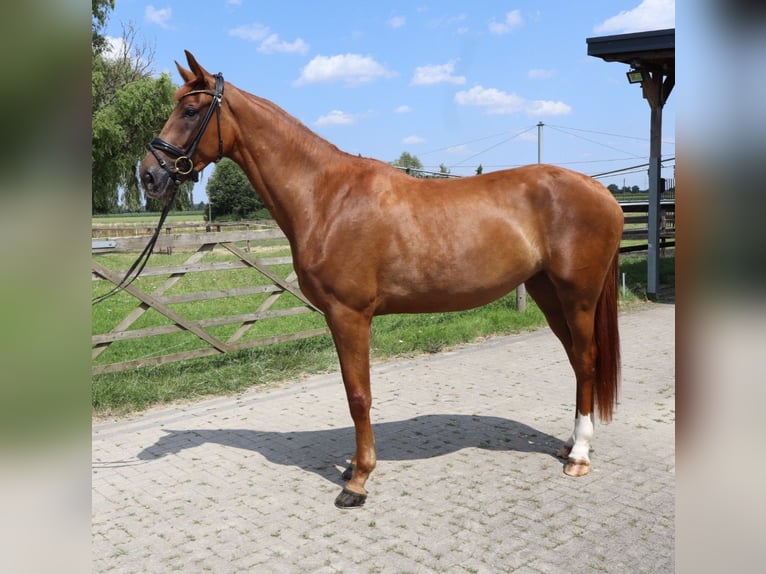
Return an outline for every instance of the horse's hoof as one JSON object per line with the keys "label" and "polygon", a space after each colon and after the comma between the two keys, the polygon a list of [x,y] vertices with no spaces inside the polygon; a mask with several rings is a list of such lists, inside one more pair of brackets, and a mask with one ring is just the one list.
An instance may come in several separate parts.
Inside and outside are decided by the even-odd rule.
{"label": "horse's hoof", "polygon": [[564,468],[564,473],[569,476],[577,477],[586,475],[589,471],[589,461],[585,460],[577,460],[569,459],[566,464]]}
{"label": "horse's hoof", "polygon": [[342,509],[347,509],[358,508],[364,505],[367,495],[354,492],[344,487],[341,492],[337,497],[335,501],[335,506]]}
{"label": "horse's hoof", "polygon": [[345,470],[342,474],[342,480],[347,481],[351,480],[353,476],[353,474],[355,466],[351,463]]}

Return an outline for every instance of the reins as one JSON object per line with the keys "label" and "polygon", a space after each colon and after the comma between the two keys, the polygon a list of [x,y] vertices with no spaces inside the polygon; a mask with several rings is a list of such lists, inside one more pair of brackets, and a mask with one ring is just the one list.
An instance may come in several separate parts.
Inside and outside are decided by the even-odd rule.
{"label": "reins", "polygon": [[[147,145],[147,149],[153,154],[161,168],[168,172],[173,182],[173,190],[162,210],[158,224],[151,238],[138,257],[133,263],[119,283],[108,292],[92,300],[92,305],[97,304],[129,286],[142,272],[148,261],[158,240],[161,229],[174,202],[182,176],[191,174],[191,179],[196,182],[198,178],[199,172],[193,169],[194,163],[192,158],[214,112],[216,111],[219,141],[219,161],[223,156],[223,141],[221,133],[220,110],[223,96],[224,82],[222,74],[218,73],[215,77],[216,81],[215,93],[209,90],[195,90],[187,93],[181,98],[200,93],[211,95],[214,99],[207,111],[197,132],[187,148],[183,150],[157,137],[151,140]],[[158,150],[176,159],[171,167],[159,154]]]}
{"label": "reins", "polygon": [[[138,257],[131,266],[119,283],[108,292],[92,300],[92,305],[97,304],[114,295],[128,286],[138,277],[145,267],[152,253],[159,236],[161,229],[173,203],[178,189],[176,185],[171,196],[162,210],[158,224],[151,238]],[[135,275],[131,276],[135,270]]]}

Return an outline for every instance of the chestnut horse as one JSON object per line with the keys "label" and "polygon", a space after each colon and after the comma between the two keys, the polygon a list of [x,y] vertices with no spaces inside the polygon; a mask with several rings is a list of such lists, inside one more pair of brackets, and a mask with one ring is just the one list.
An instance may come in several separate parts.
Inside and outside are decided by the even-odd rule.
{"label": "chestnut horse", "polygon": [[365,485],[377,462],[370,416],[370,332],[373,315],[456,311],[485,305],[524,283],[565,349],[577,381],[574,431],[558,454],[565,459],[564,473],[578,477],[588,472],[595,406],[602,420],[610,421],[617,399],[620,360],[616,294],[619,244],[623,226],[623,211],[608,190],[590,177],[558,167],[539,164],[463,178],[445,179],[417,179],[381,161],[353,156],[339,150],[270,101],[254,96],[205,71],[187,51],[188,70],[176,63],[185,84],[174,95],[178,103],[141,164],[140,177],[147,195],[172,201],[176,187],[210,163],[227,156],[241,167],[288,239],[301,291],[325,316],[335,344],[356,437],[356,450],[343,477],[348,481],[334,503],[341,508],[362,506],[368,494]]}

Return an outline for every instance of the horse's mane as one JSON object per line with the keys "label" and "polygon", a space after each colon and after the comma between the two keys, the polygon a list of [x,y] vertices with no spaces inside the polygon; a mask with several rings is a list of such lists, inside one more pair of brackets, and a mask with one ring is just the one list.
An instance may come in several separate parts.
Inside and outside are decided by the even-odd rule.
{"label": "horse's mane", "polygon": [[381,160],[354,155],[339,148],[334,144],[312,130],[297,118],[272,101],[243,90],[239,89],[240,93],[250,102],[267,111],[283,134],[294,140],[302,140],[304,145],[323,150],[329,153],[338,155],[355,162],[359,161],[374,162],[389,167],[398,172],[396,168]]}

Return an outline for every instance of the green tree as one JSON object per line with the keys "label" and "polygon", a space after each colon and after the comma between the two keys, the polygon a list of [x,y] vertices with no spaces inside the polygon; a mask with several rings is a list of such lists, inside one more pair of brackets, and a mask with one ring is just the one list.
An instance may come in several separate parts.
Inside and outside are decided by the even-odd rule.
{"label": "green tree", "polygon": [[483,167],[480,163],[476,170],[476,175],[481,175],[483,172]]}
{"label": "green tree", "polygon": [[108,19],[109,12],[114,9],[115,0],[92,0],[92,51],[94,55],[102,53],[105,49],[107,44],[105,37],[101,33]]}
{"label": "green tree", "polygon": [[[120,204],[119,190],[123,190],[122,206],[131,211],[140,210],[141,194],[136,177],[136,167],[146,153],[145,145],[163,126],[174,105],[173,96],[176,88],[166,74],[156,77],[151,74],[153,52],[148,46],[137,41],[137,35],[133,26],[124,26],[122,40],[116,49],[92,54],[92,211],[97,214],[117,211]],[[182,210],[192,206],[191,184],[184,184],[177,194],[175,207]],[[159,201],[146,198],[146,210],[156,211],[163,207]]]}
{"label": "green tree", "polygon": [[421,161],[415,156],[404,150],[398,159],[395,160],[390,164],[398,167],[419,169],[423,168]]}
{"label": "green tree", "polygon": [[216,163],[215,170],[208,180],[206,187],[207,194],[211,205],[210,214],[213,220],[224,218],[245,219],[253,217],[256,211],[264,208],[265,204],[240,167],[232,160],[225,158]]}
{"label": "green tree", "polygon": [[[145,145],[162,127],[173,107],[173,96],[175,89],[168,75],[164,74],[156,79],[149,77],[136,80],[115,91],[112,103],[102,105],[101,109],[95,110],[92,119],[92,188],[94,213],[107,213],[115,210],[119,202],[118,191],[121,187],[128,195],[126,203],[134,206],[139,200],[136,173],[137,164],[146,153]],[[148,210],[155,210],[150,201],[146,201]]]}
{"label": "green tree", "polygon": [[616,194],[619,193],[620,189],[619,186],[613,183],[607,186],[607,188],[612,194]]}
{"label": "green tree", "polygon": [[122,34],[120,42],[116,43],[111,49],[102,53],[94,53],[92,60],[92,109],[96,111],[113,104],[119,91],[134,81],[145,79],[152,76],[152,67],[154,59],[154,50],[147,44],[139,40],[137,31],[132,24],[122,25]]}

